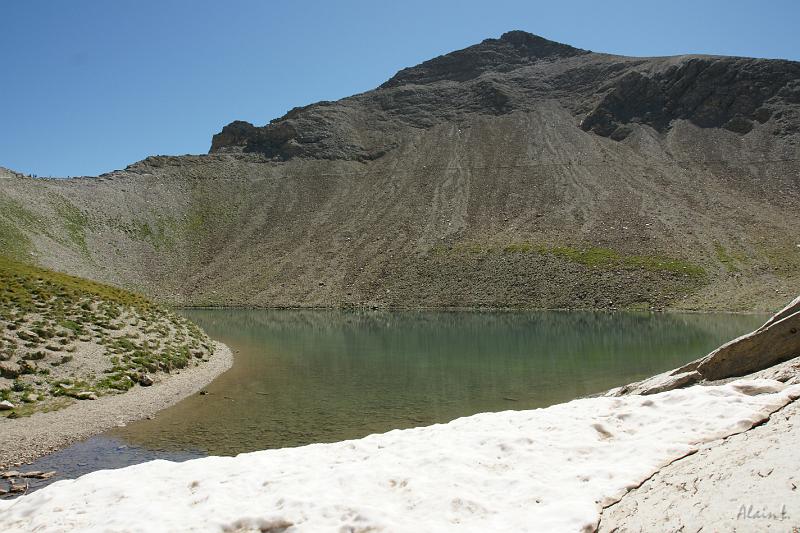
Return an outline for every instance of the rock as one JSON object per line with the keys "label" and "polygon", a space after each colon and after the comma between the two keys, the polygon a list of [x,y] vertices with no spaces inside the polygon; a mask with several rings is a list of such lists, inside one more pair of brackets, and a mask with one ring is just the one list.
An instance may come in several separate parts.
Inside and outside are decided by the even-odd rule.
{"label": "rock", "polygon": [[13,411],[9,413],[6,418],[9,419],[15,419],[19,418],[19,416],[17,412],[15,411]]}
{"label": "rock", "polygon": [[154,379],[148,374],[141,374],[139,377],[138,381],[140,385],[145,386],[150,386],[154,384]]}
{"label": "rock", "polygon": [[752,119],[762,123],[769,119],[770,111],[761,105],[769,101],[781,100],[791,103],[783,94],[796,76],[796,67],[783,62],[769,62],[761,63],[741,58],[693,58],[660,72],[651,73],[630,71],[617,80],[613,87],[581,122],[581,128],[618,141],[627,137],[632,131],[631,124],[645,124],[663,133],[670,129],[677,119],[685,119],[702,128],[723,128],[741,135],[748,133],[754,126]]}
{"label": "rock", "polygon": [[21,477],[29,478],[42,479],[48,479],[56,475],[56,471],[32,471],[26,472],[21,474]]}
{"label": "rock", "polygon": [[800,355],[800,309],[800,301],[796,300],[777,314],[760,328],[753,332],[728,342],[704,358],[697,367],[697,371],[708,381],[740,376],[761,370]]}
{"label": "rock", "polygon": [[16,407],[15,406],[14,404],[7,400],[2,400],[4,401],[0,401],[0,410],[12,410]]}
{"label": "rock", "polygon": [[17,378],[22,372],[22,370],[19,364],[8,361],[3,361],[5,362],[0,362],[0,377],[11,379]]}
{"label": "rock", "polygon": [[21,484],[14,484],[12,483],[9,488],[10,492],[15,493],[25,492],[28,488],[27,485]]}
{"label": "rock", "polygon": [[606,394],[608,396],[617,396],[633,394],[649,395],[679,388],[696,383],[702,379],[702,376],[696,371],[681,372],[673,371],[660,374],[647,379],[640,382],[615,389]]}
{"label": "rock", "polygon": [[36,342],[40,340],[38,335],[32,331],[26,330],[21,330],[17,332],[17,336],[21,339],[25,341],[32,342]]}
{"label": "rock", "polygon": [[71,397],[81,400],[96,400],[98,399],[95,393],[91,391],[81,391],[73,393]]}
{"label": "rock", "polygon": [[3,479],[7,479],[12,478],[21,477],[21,476],[20,472],[14,470],[11,470],[4,472],[0,475]]}
{"label": "rock", "polygon": [[[763,370],[796,357],[800,356],[800,296],[770,318],[766,323],[756,330],[726,343],[702,358],[691,362],[677,369],[606,392],[605,396],[616,396],[632,394],[652,394],[682,387],[703,381],[715,381],[742,376]],[[775,374],[767,377],[781,381],[791,380],[796,373],[792,367],[775,369]]]}

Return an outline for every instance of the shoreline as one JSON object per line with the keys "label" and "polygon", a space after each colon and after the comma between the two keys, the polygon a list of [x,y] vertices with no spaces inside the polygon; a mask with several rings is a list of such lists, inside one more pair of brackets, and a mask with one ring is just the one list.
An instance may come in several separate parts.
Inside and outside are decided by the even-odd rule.
{"label": "shoreline", "polygon": [[22,464],[52,453],[73,443],[103,432],[109,429],[148,417],[199,391],[232,366],[233,354],[229,346],[214,340],[214,351],[207,362],[167,375],[160,375],[161,380],[148,387],[138,386],[122,394],[104,396],[96,400],[82,400],[55,411],[36,413],[28,417],[0,421],[0,469]]}
{"label": "shoreline", "polygon": [[689,309],[668,307],[648,309],[605,307],[568,308],[528,307],[460,307],[446,306],[442,307],[400,306],[360,306],[356,307],[348,306],[269,306],[247,305],[181,305],[170,307],[174,310],[252,310],[275,311],[323,311],[382,312],[432,312],[455,313],[459,312],[492,313],[560,312],[581,312],[614,313],[624,312],[637,313],[666,314],[714,314],[737,315],[758,315],[771,316],[773,311],[714,309]]}

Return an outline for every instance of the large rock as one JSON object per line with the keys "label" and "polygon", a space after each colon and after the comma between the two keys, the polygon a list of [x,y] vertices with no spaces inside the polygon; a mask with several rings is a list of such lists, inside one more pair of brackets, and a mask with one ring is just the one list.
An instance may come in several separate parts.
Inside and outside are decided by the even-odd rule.
{"label": "large rock", "polygon": [[753,332],[733,340],[720,347],[704,358],[697,366],[697,370],[705,380],[715,380],[741,376],[761,370],[800,355],[800,308],[800,297],[774,316],[760,328]]}
{"label": "large rock", "polygon": [[800,296],[770,318],[766,323],[756,330],[726,343],[702,358],[691,362],[677,369],[654,376],[643,381],[613,389],[606,394],[616,396],[627,394],[653,394],[705,381],[713,381],[742,376],[763,370],[788,360],[800,356]]}

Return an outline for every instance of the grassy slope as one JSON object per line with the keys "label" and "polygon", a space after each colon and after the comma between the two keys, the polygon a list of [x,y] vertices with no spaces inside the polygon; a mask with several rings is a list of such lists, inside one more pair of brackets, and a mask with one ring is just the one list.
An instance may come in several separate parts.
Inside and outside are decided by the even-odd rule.
{"label": "grassy slope", "polygon": [[0,399],[7,399],[23,407],[14,411],[19,414],[61,406],[64,398],[106,394],[128,390],[147,373],[166,372],[184,367],[209,356],[211,348],[210,340],[197,326],[139,295],[107,285],[44,269],[0,256]]}

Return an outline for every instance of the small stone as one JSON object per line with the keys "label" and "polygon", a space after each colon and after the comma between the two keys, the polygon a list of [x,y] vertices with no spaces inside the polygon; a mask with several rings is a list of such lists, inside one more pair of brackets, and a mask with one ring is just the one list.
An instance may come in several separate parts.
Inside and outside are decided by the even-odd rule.
{"label": "small stone", "polygon": [[19,414],[15,411],[13,411],[9,413],[6,418],[9,419],[15,419],[19,418]]}
{"label": "small stone", "polygon": [[29,472],[22,473],[22,477],[30,478],[43,479],[48,479],[56,475],[57,471],[46,471],[48,472],[40,471],[33,471]]}
{"label": "small stone", "polygon": [[82,400],[96,400],[98,399],[95,393],[91,391],[80,391],[73,394],[72,396],[77,399]]}
{"label": "small stone", "polygon": [[23,492],[27,490],[27,486],[22,484],[13,484],[13,482],[10,486],[10,490],[12,493],[16,493]]}
{"label": "small stone", "polygon": [[5,479],[17,477],[21,477],[21,476],[20,472],[14,470],[10,470],[0,474],[0,478],[1,477]]}
{"label": "small stone", "polygon": [[2,400],[4,401],[0,401],[0,410],[12,410],[16,407],[15,406],[14,404],[7,400]]}
{"label": "small stone", "polygon": [[148,374],[143,374],[139,376],[139,384],[143,386],[150,386],[154,384],[154,381],[152,377]]}
{"label": "small stone", "polygon": [[198,393],[201,395],[208,395],[209,393],[209,392],[205,390],[202,390]]}

